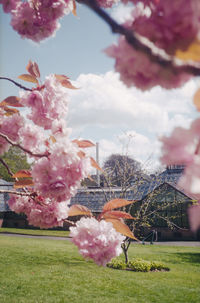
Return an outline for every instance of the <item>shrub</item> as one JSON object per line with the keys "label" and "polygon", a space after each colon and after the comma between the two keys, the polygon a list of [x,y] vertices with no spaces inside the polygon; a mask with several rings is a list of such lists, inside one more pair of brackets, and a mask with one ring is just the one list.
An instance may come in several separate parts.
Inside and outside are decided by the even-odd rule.
{"label": "shrub", "polygon": [[161,262],[151,261],[147,261],[139,258],[129,261],[128,264],[121,260],[116,258],[113,258],[107,265],[107,267],[115,269],[127,270],[131,270],[136,272],[140,272],[159,271],[163,270],[165,271],[169,271],[169,269],[165,264]]}

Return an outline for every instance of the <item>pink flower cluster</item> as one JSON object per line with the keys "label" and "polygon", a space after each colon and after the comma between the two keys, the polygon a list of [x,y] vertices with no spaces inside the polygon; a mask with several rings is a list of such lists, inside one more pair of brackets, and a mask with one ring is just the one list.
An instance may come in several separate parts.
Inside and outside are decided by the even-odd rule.
{"label": "pink flower cluster", "polygon": [[68,207],[66,202],[57,203],[56,201],[48,200],[50,199],[45,199],[39,196],[33,198],[26,196],[15,195],[11,195],[11,197],[8,202],[11,209],[17,213],[22,213],[26,214],[28,220],[30,225],[37,226],[41,228],[49,228],[59,226],[63,226],[63,221],[67,218],[68,214]]}
{"label": "pink flower cluster", "polygon": [[161,158],[162,163],[169,165],[172,164],[182,164],[186,166],[184,172],[184,173],[179,182],[180,186],[189,194],[199,199],[200,199],[200,138],[199,132],[200,126],[200,119],[194,120],[189,129],[185,129],[180,127],[179,128],[175,128],[170,137],[165,137],[161,138],[162,143],[163,143],[162,147],[163,155]]}
{"label": "pink flower cluster", "polygon": [[172,69],[165,67],[161,67],[157,62],[151,62],[149,58],[143,53],[134,49],[129,45],[124,37],[120,37],[117,45],[113,45],[106,49],[105,51],[108,56],[115,58],[115,70],[120,73],[120,78],[128,87],[135,86],[142,90],[147,90],[157,85],[159,85],[166,89],[170,89],[175,88],[181,86],[190,79],[191,75],[184,73],[176,74]]}
{"label": "pink flower cluster", "polygon": [[[200,119],[194,120],[189,129],[185,129],[180,127],[175,129],[172,133],[170,137],[166,137],[160,138],[163,144],[162,148],[163,152],[163,156],[161,158],[162,163],[169,165],[174,164],[184,164],[185,166],[184,173],[179,182],[179,186],[184,189],[185,192],[192,197],[200,201]],[[189,208],[189,216],[191,228],[193,231],[197,230],[200,225],[200,203],[199,205],[195,205]]]}
{"label": "pink flower cluster", "polygon": [[46,130],[51,129],[53,121],[61,119],[65,117],[67,113],[68,109],[67,104],[68,106],[68,97],[66,88],[63,87],[54,75],[49,75],[51,76],[47,77],[44,83],[44,88],[40,90],[35,90],[30,92],[26,91],[27,92],[22,91],[20,95],[21,99],[20,100],[21,104],[30,108],[31,108],[31,114],[27,117],[31,120],[37,125],[42,127]]}
{"label": "pink flower cluster", "polygon": [[70,227],[70,236],[72,237],[72,241],[78,248],[80,253],[83,257],[93,259],[96,264],[104,266],[114,257],[119,256],[122,251],[121,248],[121,244],[125,237],[123,236],[114,229],[112,223],[104,221],[98,221],[94,218],[81,218],[81,220],[77,222],[76,227]]}
{"label": "pink flower cluster", "polygon": [[[11,116],[6,116],[2,113],[0,113],[0,133],[7,136],[8,138],[9,139],[14,142],[18,142],[19,140],[19,135],[18,133],[21,127],[23,127],[24,123],[24,119],[17,113]],[[10,144],[4,138],[0,137],[0,155],[9,150]]]}
{"label": "pink flower cluster", "polygon": [[[25,1],[17,0],[0,0],[0,4],[2,4],[5,13],[11,13],[11,25],[16,32],[23,38],[27,38],[32,40],[36,42],[39,42],[44,39],[55,35],[56,30],[60,27],[59,19],[73,11],[73,7],[74,5],[73,0],[29,0]],[[97,0],[99,5],[107,9],[120,0]]]}
{"label": "pink flower cluster", "polygon": [[[66,116],[68,112],[68,101],[67,88],[58,81],[55,75],[50,75],[45,81],[43,85],[26,92],[21,92],[20,105],[30,108],[31,112],[24,111],[23,116],[16,110],[10,112],[11,116],[7,116],[8,104],[4,99],[6,106],[2,105],[0,109],[0,153],[2,154],[9,149],[12,142],[28,154],[27,155],[34,159],[30,172],[32,179],[29,183],[30,189],[27,193],[28,197],[22,196],[14,196],[9,200],[9,204],[12,210],[21,213],[25,213],[30,224],[43,228],[47,228],[62,225],[63,221],[67,216],[67,205],[70,199],[76,192],[82,179],[88,176],[89,170],[91,166],[90,158],[81,152],[77,143],[70,140],[70,130],[66,124]],[[18,102],[17,98],[11,96],[11,101]],[[22,182],[22,188],[24,183]]]}
{"label": "pink flower cluster", "polygon": [[97,4],[98,3],[100,7],[106,8],[110,8],[111,7],[118,2],[120,1],[118,0],[97,0]]}
{"label": "pink flower cluster", "polygon": [[14,0],[0,0],[0,2],[3,6],[4,11],[11,14],[11,24],[14,30],[18,32],[22,38],[27,38],[32,40],[38,42],[48,37],[52,36],[55,32],[60,26],[59,22],[59,18],[60,18],[72,11],[73,7],[73,0],[37,0],[33,1],[29,0],[28,1]]}
{"label": "pink flower cluster", "polygon": [[[136,33],[150,40],[154,45],[167,53],[167,54],[172,55],[179,49],[184,50],[198,37],[200,30],[200,20],[199,16],[200,12],[200,2],[197,0],[192,1],[182,0],[176,0],[172,1],[166,0],[161,0],[157,1],[149,1],[149,11],[151,11],[147,14],[136,6],[133,10],[132,15],[132,19],[126,22],[124,25],[129,31]],[[177,73],[175,67],[171,68],[163,67],[155,62],[151,62],[148,56],[140,51],[138,51],[128,44],[124,37],[120,37],[118,45],[110,46],[106,51],[107,54],[115,59],[115,69],[120,73],[121,79],[128,87],[134,85],[143,90],[151,89],[154,86],[159,85],[167,89],[176,88],[184,84],[191,76],[190,74],[182,72]],[[146,6],[148,1],[142,1]],[[140,1],[132,1],[134,3]]]}
{"label": "pink flower cluster", "polygon": [[80,185],[81,180],[88,175],[88,171],[90,167],[90,160],[87,158],[80,158],[78,155],[79,149],[77,145],[73,143],[68,140],[67,139],[64,143],[58,142],[54,144],[50,150],[50,154],[48,157],[44,157],[36,161],[32,169],[32,175],[34,183],[34,188],[41,196],[52,198],[50,199],[55,199],[59,202],[70,199],[76,192],[77,189]]}

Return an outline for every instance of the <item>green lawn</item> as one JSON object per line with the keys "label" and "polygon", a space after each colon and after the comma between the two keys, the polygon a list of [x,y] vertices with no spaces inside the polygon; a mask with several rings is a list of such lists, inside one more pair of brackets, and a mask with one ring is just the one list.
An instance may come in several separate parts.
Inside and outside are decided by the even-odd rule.
{"label": "green lawn", "polygon": [[199,247],[170,247],[154,245],[132,245],[130,249],[130,258],[137,257],[149,260],[155,260],[164,262],[171,268],[170,272],[158,272],[140,273],[116,270],[96,266],[92,261],[85,261],[78,253],[77,249],[68,240],[64,241],[11,237],[0,235],[0,303],[60,303],[64,302],[69,303],[122,303],[120,302],[132,303],[136,302],[141,303],[157,302],[162,303],[196,303],[200,302],[200,256]]}
{"label": "green lawn", "polygon": [[26,229],[8,228],[0,228],[0,233],[12,233],[17,234],[34,235],[49,236],[64,237],[68,237],[69,235],[69,231],[59,230],[43,230],[37,229],[39,230],[33,229]]}

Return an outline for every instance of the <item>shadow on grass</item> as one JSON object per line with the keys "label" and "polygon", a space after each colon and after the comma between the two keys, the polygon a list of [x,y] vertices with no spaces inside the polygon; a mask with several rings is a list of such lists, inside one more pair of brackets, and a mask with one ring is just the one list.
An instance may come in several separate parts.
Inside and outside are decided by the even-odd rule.
{"label": "shadow on grass", "polygon": [[172,253],[174,262],[172,263],[176,263],[179,262],[184,263],[197,264],[199,263],[200,265],[200,253],[193,253],[187,252],[189,253],[183,253],[179,252],[177,253]]}

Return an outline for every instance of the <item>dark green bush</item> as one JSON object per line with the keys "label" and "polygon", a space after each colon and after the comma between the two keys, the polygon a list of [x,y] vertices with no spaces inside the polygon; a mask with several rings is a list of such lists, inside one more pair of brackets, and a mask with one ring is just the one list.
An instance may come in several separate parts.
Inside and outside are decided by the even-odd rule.
{"label": "dark green bush", "polygon": [[124,261],[123,261],[115,258],[111,260],[107,265],[108,267],[116,269],[126,269],[127,266]]}

